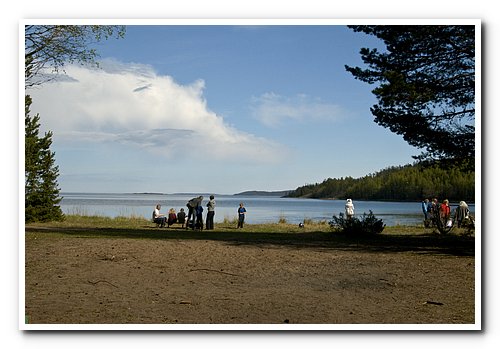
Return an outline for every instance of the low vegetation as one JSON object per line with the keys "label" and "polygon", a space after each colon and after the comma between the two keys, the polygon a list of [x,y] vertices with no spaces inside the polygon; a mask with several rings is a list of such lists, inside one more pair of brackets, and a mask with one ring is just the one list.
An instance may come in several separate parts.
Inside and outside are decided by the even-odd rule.
{"label": "low vegetation", "polygon": [[[183,229],[180,224],[175,224],[169,228],[159,228],[149,220],[141,216],[121,216],[112,218],[104,216],[72,215],[66,215],[66,219],[63,221],[28,223],[26,225],[27,231],[34,230],[51,231],[55,232],[69,230],[78,230],[85,234],[85,231],[95,231],[111,230],[115,229],[125,231],[130,230],[141,231],[146,236],[152,233],[163,232],[167,233],[172,232],[185,233],[187,229]],[[331,233],[335,220],[329,221],[315,221],[311,219],[305,219],[302,227],[298,225],[287,223],[287,221],[280,218],[278,222],[274,223],[254,224],[245,224],[244,229],[237,229],[237,220],[226,217],[223,222],[216,223],[213,231],[199,231],[199,233],[205,235],[231,232],[236,230],[242,233],[310,233],[314,232],[321,233]],[[375,217],[371,211],[371,212],[353,220],[362,222],[366,226],[372,227],[378,233],[389,234],[412,234],[416,235],[437,233],[434,228],[426,228],[422,225],[408,226],[385,226],[382,220]],[[345,218],[341,219],[337,218],[336,222],[342,225],[347,225]],[[462,229],[454,228],[455,235],[462,235]],[[186,232],[192,233],[191,229]],[[383,225],[384,229],[380,229]]]}
{"label": "low vegetation", "polygon": [[348,235],[346,236],[361,235],[373,235],[381,233],[384,229],[385,225],[381,219],[376,218],[372,211],[370,209],[369,214],[364,213],[361,218],[355,217],[349,218],[345,217],[342,213],[338,217],[334,215],[332,219],[329,223],[330,226],[335,233],[340,233]]}
{"label": "low vegetation", "polygon": [[422,225],[416,226],[393,226],[385,227],[382,232],[375,234],[335,234],[327,222],[313,222],[309,220],[302,226],[286,223],[246,224],[243,229],[238,229],[236,224],[231,221],[216,223],[214,230],[207,231],[187,230],[177,224],[167,228],[159,228],[148,220],[141,217],[119,217],[113,218],[97,216],[89,216],[67,215],[65,221],[25,224],[26,238],[80,238],[145,239],[178,241],[183,240],[219,241],[232,244],[243,245],[274,246],[285,246],[297,248],[333,248],[378,251],[409,251],[473,256],[475,252],[475,244],[474,235],[467,234],[461,229],[455,229],[446,235],[442,235],[433,228],[426,228]]}

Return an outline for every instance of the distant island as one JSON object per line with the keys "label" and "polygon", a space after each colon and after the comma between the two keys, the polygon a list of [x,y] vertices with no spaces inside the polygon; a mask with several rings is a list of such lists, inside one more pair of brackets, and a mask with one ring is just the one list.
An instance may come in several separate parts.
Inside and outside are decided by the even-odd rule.
{"label": "distant island", "polygon": [[293,190],[275,191],[259,191],[255,190],[253,191],[245,191],[240,193],[234,194],[232,195],[237,196],[259,196],[278,197],[284,197],[288,195],[289,193],[293,192]]}
{"label": "distant island", "polygon": [[[284,197],[295,191],[294,190],[274,191],[264,191],[254,190],[252,191],[245,191],[240,193],[232,194],[225,194],[223,195],[242,196],[256,196],[277,197]],[[136,192],[130,194],[135,195],[177,195],[198,197],[200,195],[208,198],[211,195],[221,195],[215,193],[209,194],[211,193],[200,193],[180,192],[172,193],[150,192]]]}

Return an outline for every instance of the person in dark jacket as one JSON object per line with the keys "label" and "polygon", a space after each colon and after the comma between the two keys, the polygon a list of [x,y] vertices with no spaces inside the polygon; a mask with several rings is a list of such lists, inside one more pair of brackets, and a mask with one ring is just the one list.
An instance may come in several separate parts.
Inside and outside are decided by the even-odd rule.
{"label": "person in dark jacket", "polygon": [[195,228],[201,230],[203,230],[203,207],[202,205],[198,205],[195,210],[196,211],[196,215]]}
{"label": "person in dark jacket", "polygon": [[240,203],[239,205],[238,212],[238,224],[237,228],[243,228],[244,220],[245,220],[246,210],[243,204],[244,203]]}
{"label": "person in dark jacket", "polygon": [[194,230],[195,229],[196,211],[196,207],[200,206],[203,200],[203,196],[199,196],[188,201],[187,205],[186,205],[188,209],[188,214],[186,226],[186,229],[188,229],[191,223],[191,219],[193,220],[192,225],[192,229]]}
{"label": "person in dark jacket", "polygon": [[185,221],[186,219],[186,215],[184,209],[185,208],[181,208],[179,212],[177,213],[177,217],[178,223],[182,225],[182,228],[184,228]]}

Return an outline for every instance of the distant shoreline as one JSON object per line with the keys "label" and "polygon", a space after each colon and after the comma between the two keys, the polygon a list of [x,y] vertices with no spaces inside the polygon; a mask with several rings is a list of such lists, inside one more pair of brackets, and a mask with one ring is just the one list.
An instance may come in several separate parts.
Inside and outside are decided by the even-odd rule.
{"label": "distant shoreline", "polygon": [[253,190],[255,191],[245,191],[240,193],[232,194],[235,196],[265,196],[280,197],[284,197],[290,193],[291,192],[293,192],[293,190],[275,191],[259,191]]}
{"label": "distant shoreline", "polygon": [[60,195],[71,194],[94,195],[157,195],[161,196],[172,195],[193,196],[194,197],[200,196],[209,197],[210,195],[231,196],[259,196],[280,197],[284,197],[294,190],[274,191],[263,191],[253,190],[251,191],[246,191],[238,193],[230,194],[204,193],[193,193],[187,192],[183,193],[179,192],[174,193],[152,192],[124,192],[116,193],[94,192],[60,192]]}
{"label": "distant shoreline", "polygon": [[[248,197],[259,197],[300,199],[305,200],[310,199],[314,200],[335,201],[344,201],[346,198],[334,198],[330,197],[318,198],[312,197],[308,195],[293,197],[285,196],[291,191],[245,191],[240,193],[232,194],[202,193],[167,193],[145,192],[123,193],[111,193],[89,192],[60,192],[60,196],[79,194],[80,195],[149,195],[166,196],[173,195],[195,197],[202,196],[207,199],[211,195],[219,196]],[[422,200],[402,200],[380,199],[361,199],[354,197],[352,199],[359,202],[399,202],[420,203]],[[459,201],[450,201],[450,207],[458,206]],[[470,201],[467,205],[475,205],[475,201]]]}

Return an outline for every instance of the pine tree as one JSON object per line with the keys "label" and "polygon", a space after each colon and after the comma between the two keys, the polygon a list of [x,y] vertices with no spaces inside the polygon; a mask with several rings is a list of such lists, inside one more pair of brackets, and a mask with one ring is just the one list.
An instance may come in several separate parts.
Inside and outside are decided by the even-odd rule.
{"label": "pine tree", "polygon": [[59,196],[59,190],[57,180],[59,170],[55,163],[55,153],[50,150],[52,142],[52,132],[48,132],[41,138],[39,134],[39,115],[30,116],[30,106],[32,102],[31,97],[27,95],[25,97],[25,222],[63,220],[64,216],[58,203],[63,199]]}
{"label": "pine tree", "polygon": [[[25,89],[38,86],[54,78],[64,67],[68,63],[76,63],[98,65],[95,60],[98,55],[95,49],[89,48],[89,44],[110,38],[115,34],[117,38],[123,37],[125,33],[125,26],[109,26],[95,25],[79,26],[57,25],[25,25]],[[25,95],[25,222],[63,220],[64,216],[58,204],[61,200],[57,180],[59,167],[55,165],[55,154],[50,149],[52,142],[52,131],[47,132],[43,138],[39,136],[40,119],[38,114],[32,117],[29,114],[32,101],[29,95]]]}
{"label": "pine tree", "polygon": [[387,50],[381,51],[376,49],[362,48],[360,52],[362,59],[368,68],[344,66],[355,78],[370,84],[376,84],[372,92],[377,97],[378,103],[370,108],[376,123],[403,137],[411,145],[425,151],[415,159],[422,160],[439,160],[443,163],[461,164],[474,171],[475,142],[475,25],[381,25],[363,26],[350,26],[354,31],[372,35],[384,41]]}

